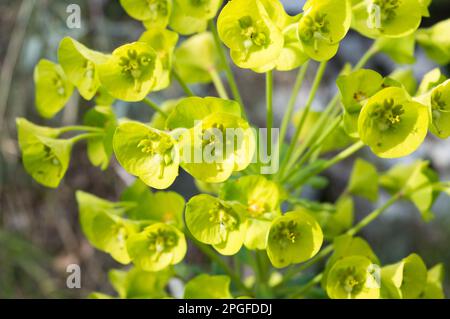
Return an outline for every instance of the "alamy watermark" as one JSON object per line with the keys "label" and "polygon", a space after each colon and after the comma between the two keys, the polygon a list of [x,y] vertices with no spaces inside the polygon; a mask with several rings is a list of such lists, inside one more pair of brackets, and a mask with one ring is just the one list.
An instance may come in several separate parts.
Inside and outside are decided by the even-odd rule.
{"label": "alamy watermark", "polygon": [[66,20],[66,24],[69,29],[80,29],[81,27],[81,9],[79,5],[77,4],[69,4],[66,8],[66,12],[68,16]]}

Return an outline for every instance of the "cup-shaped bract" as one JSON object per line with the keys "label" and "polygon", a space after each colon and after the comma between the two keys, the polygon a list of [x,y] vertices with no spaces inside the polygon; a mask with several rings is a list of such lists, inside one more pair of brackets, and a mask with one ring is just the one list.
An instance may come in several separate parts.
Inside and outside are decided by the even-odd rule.
{"label": "cup-shaped bract", "polygon": [[180,101],[180,99],[171,99],[169,100],[165,100],[161,105],[160,103],[160,108],[165,114],[160,113],[162,112],[155,112],[152,116],[151,120],[149,124],[152,127],[159,130],[165,130],[166,128],[166,121],[167,119],[166,114],[170,115]]}
{"label": "cup-shaped bract", "polygon": [[156,272],[151,272],[145,271],[136,267],[134,267],[127,271],[114,269],[108,272],[108,278],[111,284],[118,294],[119,298],[128,299],[159,299],[167,297],[168,295],[165,289],[174,271],[169,268]]}
{"label": "cup-shaped bract", "polygon": [[365,36],[372,38],[385,37],[403,37],[413,33],[420,25],[422,17],[422,13],[420,0],[357,0],[353,7],[352,28]]}
{"label": "cup-shaped bract", "polygon": [[98,249],[110,254],[115,260],[123,264],[130,264],[130,258],[126,246],[126,240],[131,234],[139,231],[139,225],[135,222],[126,219],[121,217],[127,210],[127,206],[120,203],[111,202],[81,191],[77,191],[76,196],[79,209],[79,216],[80,222],[83,232],[91,244]]}
{"label": "cup-shaped bract", "polygon": [[244,245],[249,249],[265,249],[267,234],[273,219],[281,215],[280,208],[280,204],[282,196],[280,187],[275,182],[271,181],[260,175],[243,176],[236,180],[227,181],[220,190],[220,198],[229,201],[236,201],[242,204],[246,208],[247,222],[247,228]]}
{"label": "cup-shaped bract", "polygon": [[170,18],[169,25],[173,30],[182,35],[189,35],[200,32],[204,32],[207,28],[208,20],[188,15],[186,13],[181,7],[177,0],[173,0],[174,4],[172,14]]}
{"label": "cup-shaped bract", "polygon": [[23,164],[28,174],[32,176],[35,181],[47,187],[56,188],[64,176],[68,168],[73,143],[69,140],[56,138],[59,134],[59,130],[46,127],[41,127],[33,124],[20,117],[17,121],[18,137],[19,145],[22,155]]}
{"label": "cup-shaped bract", "polygon": [[224,255],[234,255],[240,250],[244,242],[246,229],[246,221],[243,207],[240,203],[227,202],[206,194],[201,194],[191,198],[186,205],[185,219],[187,228],[197,240],[203,243],[212,245],[219,252]]}
{"label": "cup-shaped bract", "polygon": [[355,162],[348,186],[348,190],[351,194],[358,195],[367,199],[374,202],[378,199],[379,188],[378,175],[376,167],[372,164],[360,158],[358,158]]}
{"label": "cup-shaped bract", "polygon": [[430,117],[431,120],[430,125],[430,131],[435,135],[440,138],[444,139],[450,137],[450,80],[446,80],[445,82],[439,85],[432,89],[427,98],[427,104],[429,105]]}
{"label": "cup-shaped bract", "polygon": [[217,23],[219,35],[226,46],[230,48],[230,54],[232,59],[236,65],[242,68],[257,69],[275,62],[278,58],[283,48],[284,38],[280,28],[276,24],[276,22],[271,20],[269,15],[264,6],[260,0],[241,0],[237,1],[229,1],[222,10],[219,15]]}
{"label": "cup-shaped bract", "polygon": [[164,223],[155,223],[143,229],[141,232],[133,234],[127,239],[127,249],[133,263],[138,267],[146,271],[159,271],[171,265],[175,265],[182,261],[187,251],[187,244],[184,234],[175,227]]}
{"label": "cup-shaped bract", "polygon": [[207,83],[212,81],[211,72],[217,72],[221,69],[219,53],[213,39],[213,35],[209,32],[204,32],[192,36],[182,43],[175,51],[175,61],[174,66],[176,70],[185,83]]}
{"label": "cup-shaped bract", "polygon": [[87,100],[92,99],[96,93],[100,85],[100,82],[96,65],[106,62],[108,56],[99,52],[90,49],[79,42],[69,37],[65,37],[60,43],[58,51],[58,60],[68,79],[78,90],[81,96]]}
{"label": "cup-shaped bract", "polygon": [[445,82],[446,78],[442,73],[440,69],[439,68],[435,68],[424,75],[421,82],[420,81],[419,87],[416,93],[416,96],[420,96],[425,94],[432,90],[435,87],[444,82]]}
{"label": "cup-shaped bract", "polygon": [[417,41],[421,47],[423,47],[428,57],[434,61],[441,65],[447,65],[450,61],[450,19],[442,21],[427,29],[419,29],[416,36]]}
{"label": "cup-shaped bract", "polygon": [[376,155],[383,158],[394,158],[406,156],[413,152],[421,145],[425,138],[427,133],[429,121],[427,108],[422,104],[412,101],[405,89],[396,87],[391,87],[380,91],[369,99],[362,109],[358,121],[358,129],[359,135],[362,141],[371,148]]}
{"label": "cup-shaped bract", "polygon": [[51,61],[45,59],[41,59],[34,69],[34,74],[33,74],[35,85],[35,104],[40,115],[46,118],[51,118],[62,109],[71,97],[73,90],[73,86],[69,81],[61,66]]}
{"label": "cup-shaped bract", "polygon": [[418,298],[425,288],[427,279],[427,270],[426,266],[418,254],[412,254],[395,264],[384,266],[381,270],[381,281],[383,289],[382,292],[384,298],[407,299],[411,299]]}
{"label": "cup-shaped bract", "polygon": [[139,101],[145,98],[147,94],[157,86],[160,79],[162,68],[160,59],[156,51],[148,44],[144,42],[134,42],[122,46],[114,50],[112,54],[106,62],[98,65],[99,78],[102,86],[115,98],[132,102]]}
{"label": "cup-shaped bract", "polygon": [[304,13],[298,25],[298,33],[304,52],[313,59],[319,61],[325,61],[331,59],[336,53],[338,49],[339,43],[345,36],[350,28],[351,18],[351,5],[350,0],[308,0],[303,7]]}
{"label": "cup-shaped bract", "polygon": [[444,299],[445,297],[443,288],[444,272],[445,270],[443,264],[438,264],[428,270],[427,277],[427,281],[426,286],[420,297],[424,299]]}
{"label": "cup-shaped bract", "polygon": [[181,161],[181,165],[186,171],[197,179],[210,183],[218,183],[223,182],[231,176],[232,172],[244,170],[252,161],[256,147],[256,143],[254,131],[246,121],[239,117],[228,113],[213,113],[200,121],[192,128],[184,132],[180,139]]}
{"label": "cup-shaped bract", "polygon": [[87,111],[83,120],[85,125],[104,129],[104,134],[98,137],[94,137],[87,140],[87,151],[88,157],[93,166],[97,166],[104,170],[108,167],[113,151],[112,142],[117,123],[116,117],[110,106],[97,106]]}
{"label": "cup-shaped bract", "polygon": [[137,20],[144,21],[150,27],[160,27],[164,28],[168,25],[172,10],[172,0],[119,0],[122,6],[129,16]]}
{"label": "cup-shaped bract", "polygon": [[380,296],[380,285],[376,270],[377,268],[372,262],[371,260],[363,256],[348,256],[336,262],[330,270],[327,277],[326,290],[329,297],[333,299],[378,299]]}
{"label": "cup-shaped bract", "polygon": [[138,41],[148,43],[156,52],[161,62],[161,73],[153,89],[154,91],[161,90],[168,87],[170,83],[170,77],[172,68],[173,52],[176,45],[179,37],[177,33],[166,29],[160,28],[151,28],[142,34]]}
{"label": "cup-shaped bract", "polygon": [[398,82],[411,96],[415,94],[416,93],[418,84],[416,79],[412,68],[399,68],[401,69],[397,69],[390,74],[389,75],[389,79],[391,79]]}
{"label": "cup-shaped bract", "polygon": [[290,24],[283,29],[284,43],[283,47],[277,60],[274,62],[276,70],[283,71],[289,71],[294,69],[304,64],[310,57],[305,53],[301,44],[299,40],[298,35],[297,29],[298,25],[296,21],[295,23]]}
{"label": "cup-shaped bract", "polygon": [[217,275],[213,276],[206,274],[202,274],[192,279],[186,284],[184,294],[184,299],[231,299],[232,297],[230,290],[230,277],[223,275]]}
{"label": "cup-shaped bract", "polygon": [[219,8],[223,1],[224,0],[177,0],[177,3],[182,11],[187,15],[200,19],[207,20],[214,18]]}
{"label": "cup-shaped bract", "polygon": [[318,223],[312,215],[301,211],[293,211],[277,218],[273,221],[268,234],[267,241],[267,254],[273,266],[277,268],[282,268],[292,264],[304,262],[317,254],[321,247],[323,242],[323,233]]}
{"label": "cup-shaped bract", "polygon": [[113,148],[117,159],[126,171],[133,175],[137,176],[145,183],[153,188],[164,189],[170,186],[176,178],[178,173],[180,159],[178,145],[171,135],[163,131],[154,129],[142,123],[132,121],[128,121],[120,124],[116,129],[113,140]]}
{"label": "cup-shaped bract", "polygon": [[377,51],[384,53],[397,63],[402,64],[411,64],[415,62],[415,56],[414,58],[415,48],[415,35],[414,33],[400,38],[395,38],[381,37],[376,40],[375,45]]}

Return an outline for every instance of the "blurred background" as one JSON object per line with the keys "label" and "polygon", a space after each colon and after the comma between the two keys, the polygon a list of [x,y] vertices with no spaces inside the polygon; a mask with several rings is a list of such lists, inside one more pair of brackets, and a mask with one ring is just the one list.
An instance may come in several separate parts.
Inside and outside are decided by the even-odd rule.
{"label": "blurred background", "polygon": [[[121,267],[108,256],[93,249],[86,240],[80,230],[74,192],[80,189],[115,201],[130,179],[115,162],[104,172],[90,165],[87,158],[84,145],[76,145],[69,170],[58,190],[46,189],[35,182],[24,172],[16,139],[15,117],[24,117],[38,124],[57,126],[79,123],[81,116],[93,105],[75,94],[63,111],[50,121],[45,121],[38,116],[34,106],[33,67],[41,57],[56,61],[57,44],[65,36],[72,36],[92,48],[107,52],[124,43],[136,40],[143,31],[142,25],[128,17],[116,0],[0,0],[0,249],[0,298],[82,298],[93,291],[112,292],[107,279],[107,270]],[[399,203],[364,230],[362,235],[367,239],[383,263],[395,262],[413,252],[419,253],[430,267],[440,262],[444,263],[447,271],[446,282],[447,297],[450,291],[450,198],[441,197],[433,208],[437,218],[426,224],[412,205]],[[352,31],[342,44],[339,53],[327,69],[325,80],[313,107],[319,109],[325,105],[337,90],[334,83],[337,74],[346,61],[356,62],[370,46],[370,42]],[[258,126],[264,127],[264,76],[240,69],[234,69],[241,91],[251,119]],[[418,152],[401,161],[411,161],[417,158],[428,159],[443,179],[450,180],[450,140],[440,141],[430,136]],[[331,182],[327,188],[312,195],[327,202],[335,200],[345,185],[352,167],[353,159],[349,159],[325,173]],[[276,118],[279,124],[296,75],[295,71],[275,74],[276,88],[274,98]],[[119,116],[126,116],[143,121],[148,120],[152,113],[149,108],[138,103],[129,104],[121,102],[114,106]],[[449,18],[450,0],[433,0],[430,18],[423,19],[423,26],[429,26],[440,20]],[[66,266],[73,263],[80,264],[82,272],[82,289],[68,289],[66,285]],[[198,192],[191,178],[182,172],[172,188],[188,198]],[[66,8],[71,3],[81,6],[82,25],[80,29],[68,29]],[[385,76],[398,67],[385,56],[379,55],[368,64]],[[424,53],[417,49],[417,63],[412,67],[418,80],[436,65],[425,58]],[[158,102],[184,95],[175,83],[167,90],[152,97]],[[372,161],[383,171],[396,162],[378,159],[363,149],[358,155]],[[305,101],[314,75],[314,68],[310,68],[306,83],[299,93],[297,108]],[[356,218],[360,219],[373,208],[367,202],[357,200]],[[285,7],[291,13],[299,13],[304,1],[296,0],[284,0]],[[214,88],[207,86],[193,86],[194,91],[200,95],[215,95]],[[187,260],[203,261],[192,249]],[[449,69],[443,71],[449,75]]]}

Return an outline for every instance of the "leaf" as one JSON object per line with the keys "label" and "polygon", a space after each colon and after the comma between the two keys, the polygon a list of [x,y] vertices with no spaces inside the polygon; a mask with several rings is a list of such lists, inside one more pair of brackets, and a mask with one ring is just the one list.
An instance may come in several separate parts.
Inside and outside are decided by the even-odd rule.
{"label": "leaf", "polygon": [[184,299],[228,299],[232,298],[230,291],[230,277],[223,275],[217,275],[213,276],[205,274],[202,274],[190,280],[185,286]]}
{"label": "leaf", "polygon": [[444,299],[445,297],[443,288],[444,272],[444,268],[443,264],[437,264],[432,268],[428,270],[427,277],[427,282],[424,290],[422,293],[421,298],[426,299]]}
{"label": "leaf", "polygon": [[418,43],[425,51],[428,57],[437,63],[441,65],[447,65],[450,61],[450,38],[449,34],[450,26],[450,19],[446,19],[437,23],[433,26],[429,28],[425,29],[419,29],[416,34],[416,38]]}
{"label": "leaf", "polygon": [[35,86],[35,101],[37,109],[40,115],[46,118],[51,118],[57,114],[65,105],[71,97],[73,90],[73,85],[68,80],[61,66],[45,59],[41,59],[34,69],[34,74],[33,74]]}
{"label": "leaf", "polygon": [[418,85],[416,78],[415,78],[413,70],[410,68],[406,68],[408,69],[398,69],[389,75],[389,79],[390,78],[399,82],[406,90],[410,95],[414,95],[417,89]]}
{"label": "leaf", "polygon": [[358,158],[355,162],[348,187],[348,191],[354,195],[358,195],[367,199],[371,201],[376,201],[378,198],[378,175],[376,167],[370,163],[362,159]]}

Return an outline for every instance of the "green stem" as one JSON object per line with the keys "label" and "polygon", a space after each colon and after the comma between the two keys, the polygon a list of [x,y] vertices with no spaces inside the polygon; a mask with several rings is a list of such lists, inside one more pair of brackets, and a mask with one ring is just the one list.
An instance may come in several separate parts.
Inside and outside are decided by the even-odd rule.
{"label": "green stem", "polygon": [[195,95],[189,87],[183,80],[179,74],[174,70],[172,70],[172,74],[173,76],[177,81],[187,96],[190,97]]}
{"label": "green stem", "polygon": [[[342,151],[334,157],[330,159],[323,164],[312,170],[306,175],[301,177],[302,179],[293,184],[292,188],[294,189],[300,186],[311,177],[319,174],[324,171],[330,167],[347,158],[352,155],[359,150],[364,147],[364,143],[362,141],[358,141]],[[286,181],[291,179],[289,175],[286,179]]]}
{"label": "green stem", "polygon": [[209,20],[209,27],[213,35],[216,47],[218,51],[221,64],[225,71],[226,76],[232,93],[234,98],[241,106],[243,117],[247,118],[243,102],[233,74],[229,64],[226,57],[225,50],[223,46],[219,37],[218,32],[214,20]]}
{"label": "green stem", "polygon": [[273,70],[266,72],[266,116],[267,138],[267,154],[270,156],[272,152],[272,137],[273,117]]}
{"label": "green stem", "polygon": [[151,98],[146,97],[142,102],[143,102],[149,106],[155,111],[159,113],[164,117],[167,118],[168,116],[168,114],[161,109],[157,104],[150,99]]}
{"label": "green stem", "polygon": [[294,293],[287,298],[291,299],[295,299],[300,298],[313,287],[321,282],[321,281],[323,277],[323,273],[319,273],[307,283],[294,292]]}
{"label": "green stem", "polygon": [[360,59],[357,63],[352,70],[353,71],[355,71],[361,69],[368,61],[370,59],[376,54],[377,54],[379,50],[376,45],[376,43],[375,41],[372,45],[365,53]]}
{"label": "green stem", "polygon": [[305,77],[309,64],[309,59],[299,70],[294,84],[290,98],[288,102],[285,114],[284,114],[280,131],[280,142],[282,143],[285,139],[288,126],[291,119],[295,104],[296,104],[297,98]]}
{"label": "green stem", "polygon": [[223,259],[208,246],[202,243],[195,239],[188,229],[186,229],[185,234],[196,246],[199,250],[224,270],[224,271],[231,279],[238,289],[245,293],[249,296],[253,296],[253,292],[247,287],[243,283],[240,278]]}
{"label": "green stem", "polygon": [[287,164],[291,157],[292,153],[297,145],[300,134],[302,130],[304,124],[309,113],[312,103],[313,102],[326,68],[327,62],[322,62],[319,67],[315,78],[306,104],[296,128],[296,130],[293,136],[289,147],[286,155],[281,165],[278,176],[283,176]]}
{"label": "green stem", "polygon": [[70,142],[74,144],[82,140],[85,140],[91,138],[104,136],[104,133],[85,133],[76,136],[69,139]]}
{"label": "green stem", "polygon": [[74,126],[69,126],[61,127],[59,130],[61,134],[66,133],[72,131],[81,131],[92,132],[96,132],[100,133],[104,131],[104,129],[102,128],[89,126],[77,125],[72,125]]}
{"label": "green stem", "polygon": [[220,98],[225,99],[229,99],[228,95],[220,77],[220,76],[216,70],[212,68],[212,69],[209,70],[209,73],[212,79],[214,85]]}

